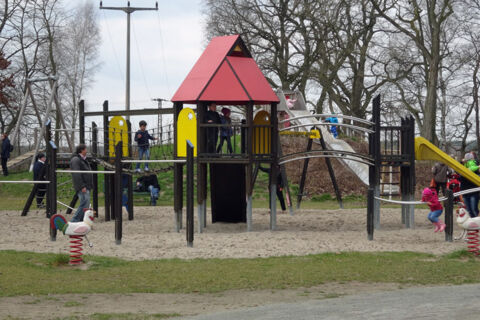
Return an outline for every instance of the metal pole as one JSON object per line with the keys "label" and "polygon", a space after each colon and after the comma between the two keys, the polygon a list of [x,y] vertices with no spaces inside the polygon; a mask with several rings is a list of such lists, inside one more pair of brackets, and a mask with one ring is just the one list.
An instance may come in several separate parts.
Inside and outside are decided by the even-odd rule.
{"label": "metal pole", "polygon": [[[126,55],[127,59],[126,64],[126,110],[129,111],[130,109],[130,12],[127,12],[127,51]],[[129,121],[130,119],[130,115],[127,115],[126,120]]]}

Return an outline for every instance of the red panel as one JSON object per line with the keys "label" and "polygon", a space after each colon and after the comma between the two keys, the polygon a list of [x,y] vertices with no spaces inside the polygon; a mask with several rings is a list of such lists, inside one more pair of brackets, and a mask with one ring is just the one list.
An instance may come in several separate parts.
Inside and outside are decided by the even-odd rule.
{"label": "red panel", "polygon": [[208,86],[199,99],[203,101],[222,101],[224,102],[233,101],[237,102],[242,101],[248,101],[250,100],[244,89],[242,87],[229,64],[225,60],[211,81]]}
{"label": "red panel", "polygon": [[226,36],[213,38],[196,63],[172,98],[172,101],[194,101],[198,100],[200,94],[223,60],[235,43],[239,36],[237,34],[232,36]]}
{"label": "red panel", "polygon": [[241,82],[254,102],[261,103],[279,102],[278,98],[256,63],[252,58],[238,57],[233,57],[231,56],[227,58],[238,76]]}

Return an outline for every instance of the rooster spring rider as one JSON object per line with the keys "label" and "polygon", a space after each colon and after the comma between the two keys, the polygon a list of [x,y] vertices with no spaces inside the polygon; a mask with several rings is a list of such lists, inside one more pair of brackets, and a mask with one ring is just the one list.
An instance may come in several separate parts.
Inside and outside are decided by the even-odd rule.
{"label": "rooster spring rider", "polygon": [[476,255],[480,255],[479,248],[480,244],[479,239],[480,221],[480,217],[471,218],[467,211],[463,206],[456,211],[457,218],[456,220],[458,225],[464,229],[467,233],[467,241],[468,251]]}
{"label": "rooster spring rider", "polygon": [[62,231],[64,235],[68,235],[70,239],[70,264],[73,265],[81,264],[83,261],[82,257],[83,253],[82,251],[83,245],[82,240],[84,236],[91,248],[93,246],[89,241],[86,235],[91,231],[93,225],[94,219],[94,212],[91,208],[89,209],[84,209],[84,217],[83,221],[79,222],[68,222],[62,215],[56,214],[51,217],[50,221],[52,229],[56,229]]}

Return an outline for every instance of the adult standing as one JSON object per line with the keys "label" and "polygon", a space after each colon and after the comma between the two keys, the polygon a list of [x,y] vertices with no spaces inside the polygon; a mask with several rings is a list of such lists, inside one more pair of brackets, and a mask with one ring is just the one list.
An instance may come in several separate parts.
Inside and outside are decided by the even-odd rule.
{"label": "adult standing", "polygon": [[4,176],[8,176],[8,172],[7,163],[10,156],[10,152],[13,151],[13,147],[11,144],[7,134],[3,132],[2,137],[3,137],[1,155],[2,168]]}
{"label": "adult standing", "polygon": [[[216,148],[218,139],[219,127],[207,127],[207,153],[216,153]],[[212,102],[208,104],[208,110],[205,116],[205,123],[210,124],[221,124],[221,119],[219,114],[217,113],[216,108],[217,108],[215,103]]]}
{"label": "adult standing", "polygon": [[[39,153],[36,158],[37,158],[37,162],[36,160],[33,168],[34,180],[35,181],[46,181],[47,174],[45,165],[46,159],[46,158],[45,154],[41,153]],[[43,201],[47,188],[47,184],[39,184],[37,188],[36,200],[37,204],[37,208],[45,208],[45,204],[44,206]]]}
{"label": "adult standing", "polygon": [[[477,217],[479,213],[478,205],[479,201],[479,192],[476,192],[463,195],[464,205],[465,203],[466,208],[469,213],[470,217]],[[467,153],[462,161],[465,167],[466,167],[470,170],[478,175],[479,167],[476,162],[472,153]],[[460,175],[460,187],[461,191],[472,189],[477,187],[477,186],[464,177]]]}
{"label": "adult standing", "polygon": [[[90,204],[90,192],[93,188],[93,178],[91,173],[81,173],[72,173],[73,185],[76,193],[80,202],[79,206],[72,219],[71,222],[76,222],[83,221],[84,215],[84,209],[88,209]],[[86,158],[87,154],[87,148],[85,144],[81,144],[76,147],[76,151],[70,162],[70,166],[71,170],[80,171],[91,171],[91,167]]]}
{"label": "adult standing", "polygon": [[446,187],[447,179],[451,172],[450,172],[449,168],[445,164],[438,162],[432,167],[432,169],[433,179],[435,183],[435,187],[437,195],[439,194],[439,190],[442,189],[442,193],[445,197],[445,191]]}

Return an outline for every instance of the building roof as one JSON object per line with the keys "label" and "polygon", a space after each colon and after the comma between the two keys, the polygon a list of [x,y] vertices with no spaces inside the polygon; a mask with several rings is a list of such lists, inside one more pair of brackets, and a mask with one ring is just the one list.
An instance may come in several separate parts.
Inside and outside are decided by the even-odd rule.
{"label": "building roof", "polygon": [[239,35],[233,35],[213,38],[172,98],[173,102],[195,103],[211,101],[220,104],[224,104],[243,105],[249,102],[256,104],[268,104],[274,102],[279,102],[278,98],[267,81],[246,47],[243,41]]}

